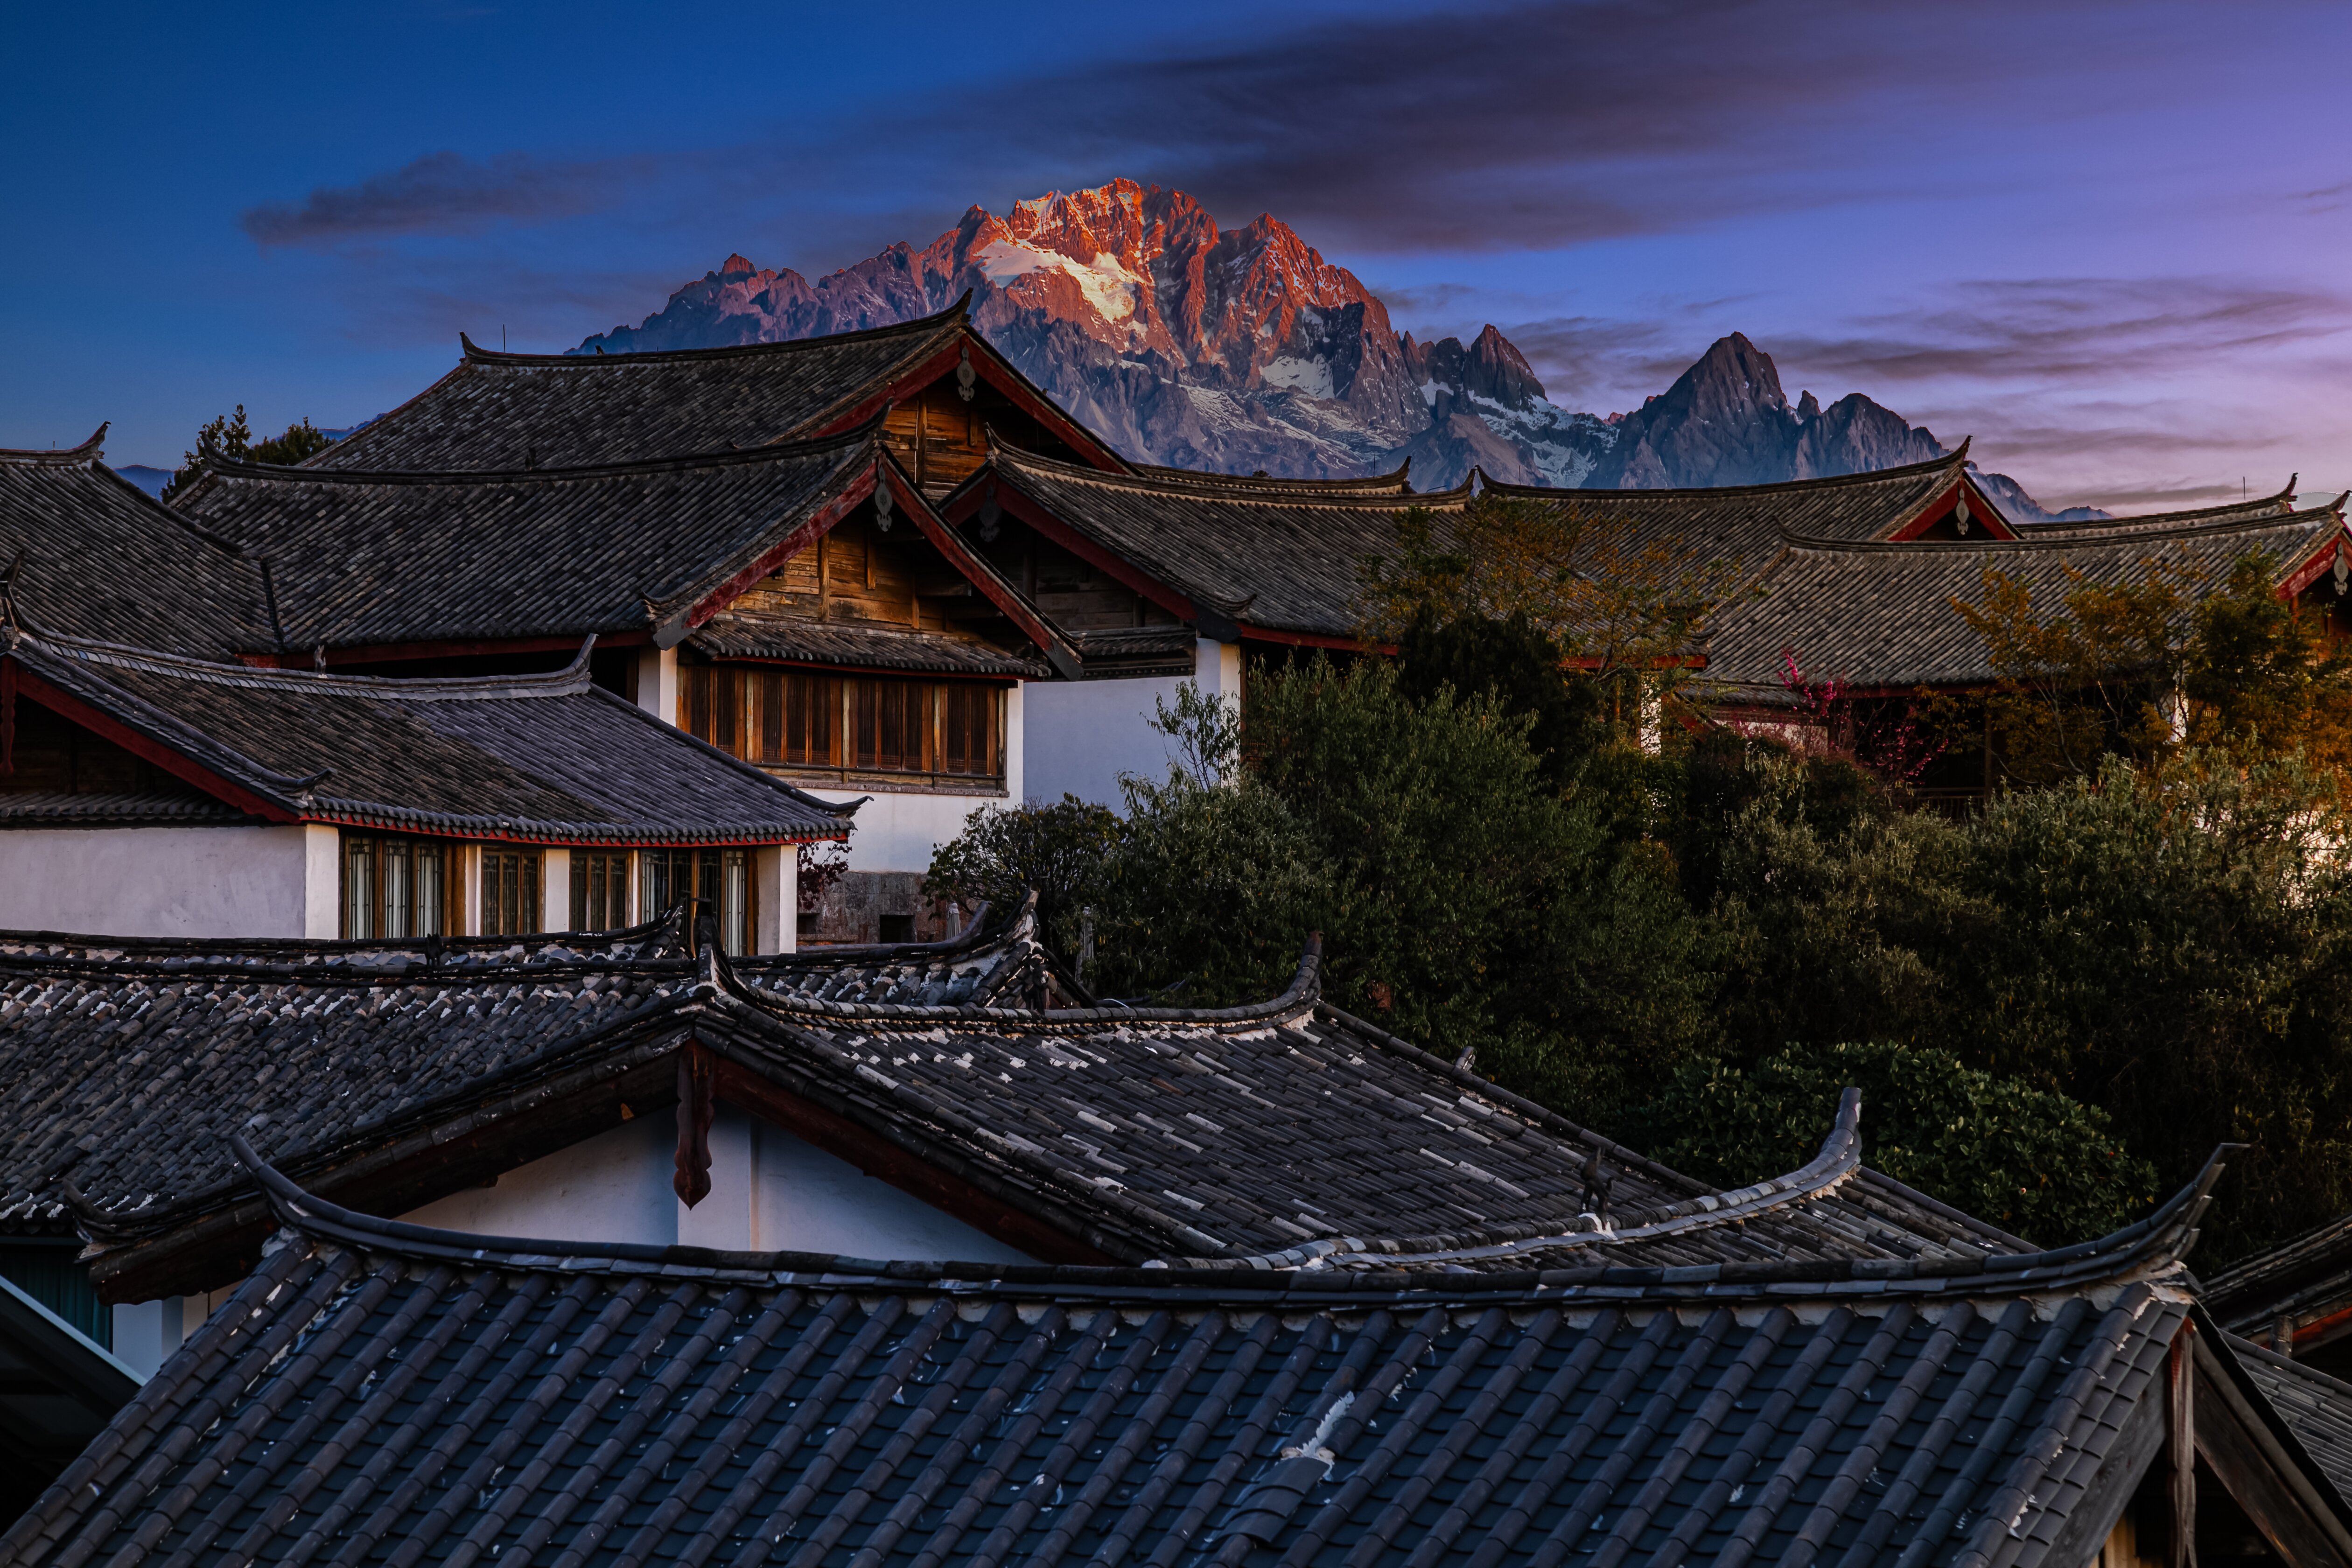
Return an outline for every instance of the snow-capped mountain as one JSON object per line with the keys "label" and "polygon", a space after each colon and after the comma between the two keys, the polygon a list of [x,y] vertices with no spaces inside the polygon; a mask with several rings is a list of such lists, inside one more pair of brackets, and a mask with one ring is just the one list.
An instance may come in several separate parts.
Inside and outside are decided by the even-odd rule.
{"label": "snow-capped mountain", "polygon": [[919,251],[904,243],[813,282],[795,271],[761,268],[740,254],[677,291],[641,324],[590,338],[576,352],[622,353],[781,341],[895,323],[945,310],[969,290],[976,327],[1039,385],[1129,458],[1162,465],[1302,477],[1347,477],[1391,468],[1409,455],[1418,488],[1451,487],[1476,466],[1498,480],[1561,486],[1725,484],[1857,471],[1941,452],[1933,437],[1857,394],[1822,411],[1809,395],[1790,408],[1769,357],[1740,335],[1720,341],[1670,389],[1632,414],[1603,418],[1555,405],[1524,357],[1490,324],[1467,345],[1452,337],[1425,344],[1395,331],[1381,301],[1271,215],[1227,231],[1188,195],[1126,181],[1019,203],[1003,218],[977,207]]}

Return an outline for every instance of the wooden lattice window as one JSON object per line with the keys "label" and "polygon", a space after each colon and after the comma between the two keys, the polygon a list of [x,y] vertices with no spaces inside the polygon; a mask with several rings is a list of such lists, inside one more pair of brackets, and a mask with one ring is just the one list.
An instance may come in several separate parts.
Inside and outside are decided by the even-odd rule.
{"label": "wooden lattice window", "polygon": [[544,906],[541,895],[541,857],[539,850],[485,846],[480,854],[480,933],[485,935],[530,934],[541,931]]}
{"label": "wooden lattice window", "polygon": [[625,851],[617,852],[575,849],[571,853],[571,931],[597,931],[621,929],[632,924],[629,896],[631,855]]}
{"label": "wooden lattice window", "polygon": [[755,925],[756,903],[751,881],[750,851],[740,848],[641,850],[638,858],[639,921],[652,921],[688,900],[698,900],[691,914],[715,913],[718,919],[721,948],[737,956],[750,951]]}
{"label": "wooden lattice window", "polygon": [[777,767],[837,773],[995,779],[1003,776],[1005,688],[974,681],[933,681],[882,677],[837,677],[758,667],[703,666],[685,669],[686,717],[690,732],[747,761]]}
{"label": "wooden lattice window", "polygon": [[450,847],[440,841],[368,834],[345,834],[342,837],[342,892],[341,935],[351,941],[403,941],[446,933],[450,930]]}

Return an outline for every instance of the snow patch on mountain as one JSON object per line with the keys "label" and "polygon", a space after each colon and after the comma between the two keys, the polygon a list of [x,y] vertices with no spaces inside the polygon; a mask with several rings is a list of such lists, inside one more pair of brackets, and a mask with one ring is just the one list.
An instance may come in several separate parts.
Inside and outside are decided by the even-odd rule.
{"label": "snow patch on mountain", "polygon": [[1070,257],[1007,240],[997,240],[973,251],[974,259],[990,282],[1002,287],[1029,274],[1043,271],[1057,271],[1073,279],[1088,302],[1106,321],[1123,321],[1132,317],[1145,282],[1123,266],[1116,257],[1099,253],[1084,264]]}
{"label": "snow patch on mountain", "polygon": [[[1381,300],[1270,214],[1228,230],[1185,194],[1118,179],[1102,186],[1018,201],[1002,218],[977,206],[921,249],[904,243],[814,281],[791,269],[762,269],[738,253],[639,322],[586,340],[576,352],[618,353],[782,341],[901,322],[944,310],[969,290],[975,327],[1028,376],[1122,453],[1140,461],[1237,473],[1338,479],[1391,470],[1408,457],[1417,489],[1451,489],[1476,468],[1502,482],[1580,487],[1735,484],[1859,471],[1941,453],[1937,438],[1858,394],[1822,409],[1809,394],[1790,407],[1769,356],[1739,334],[1719,341],[1667,391],[1629,414],[1603,418],[1555,405],[1520,353],[1491,324],[1466,344],[1453,337],[1424,344],[1395,330]],[[2019,490],[2002,505],[2021,516],[2032,502]]]}

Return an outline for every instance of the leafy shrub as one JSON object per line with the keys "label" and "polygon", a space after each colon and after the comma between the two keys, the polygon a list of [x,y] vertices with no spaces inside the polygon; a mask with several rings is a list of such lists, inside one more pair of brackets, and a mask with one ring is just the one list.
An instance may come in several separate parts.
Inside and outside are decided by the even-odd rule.
{"label": "leafy shrub", "polygon": [[1659,1096],[1631,1117],[1650,1154],[1671,1166],[1728,1188],[1795,1169],[1817,1153],[1843,1087],[1861,1087],[1864,1160],[1894,1178],[2034,1242],[2054,1246],[2106,1233],[2144,1213],[2157,1193],[2156,1169],[2124,1148],[2105,1113],[2053,1092],[1969,1068],[1949,1052],[1888,1043],[1790,1047],[1748,1069],[1708,1058],[1687,1061],[1671,1074]]}

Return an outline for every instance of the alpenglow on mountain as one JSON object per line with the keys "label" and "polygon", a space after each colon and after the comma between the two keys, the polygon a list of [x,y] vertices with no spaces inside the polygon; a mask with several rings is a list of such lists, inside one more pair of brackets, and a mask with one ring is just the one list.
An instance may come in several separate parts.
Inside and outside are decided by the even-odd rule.
{"label": "alpenglow on mountain", "polygon": [[[1498,480],[1560,486],[1648,488],[1738,484],[1856,472],[1941,454],[1937,437],[1858,394],[1822,408],[1807,394],[1791,406],[1769,356],[1738,333],[1719,341],[1670,388],[1631,414],[1603,417],[1555,405],[1521,353],[1491,324],[1466,345],[1454,337],[1424,344],[1393,328],[1382,301],[1270,215],[1228,231],[1186,194],[1121,181],[1019,203],[1003,218],[977,207],[919,251],[904,243],[813,282],[795,271],[761,268],[739,254],[678,291],[641,324],[590,338],[576,352],[625,353],[782,341],[892,324],[946,310],[969,291],[975,326],[1028,376],[1131,459],[1228,472],[1335,479],[1388,470],[1410,456],[1417,488],[1451,487],[1476,466]],[[2007,483],[2021,519],[2049,515]]]}

